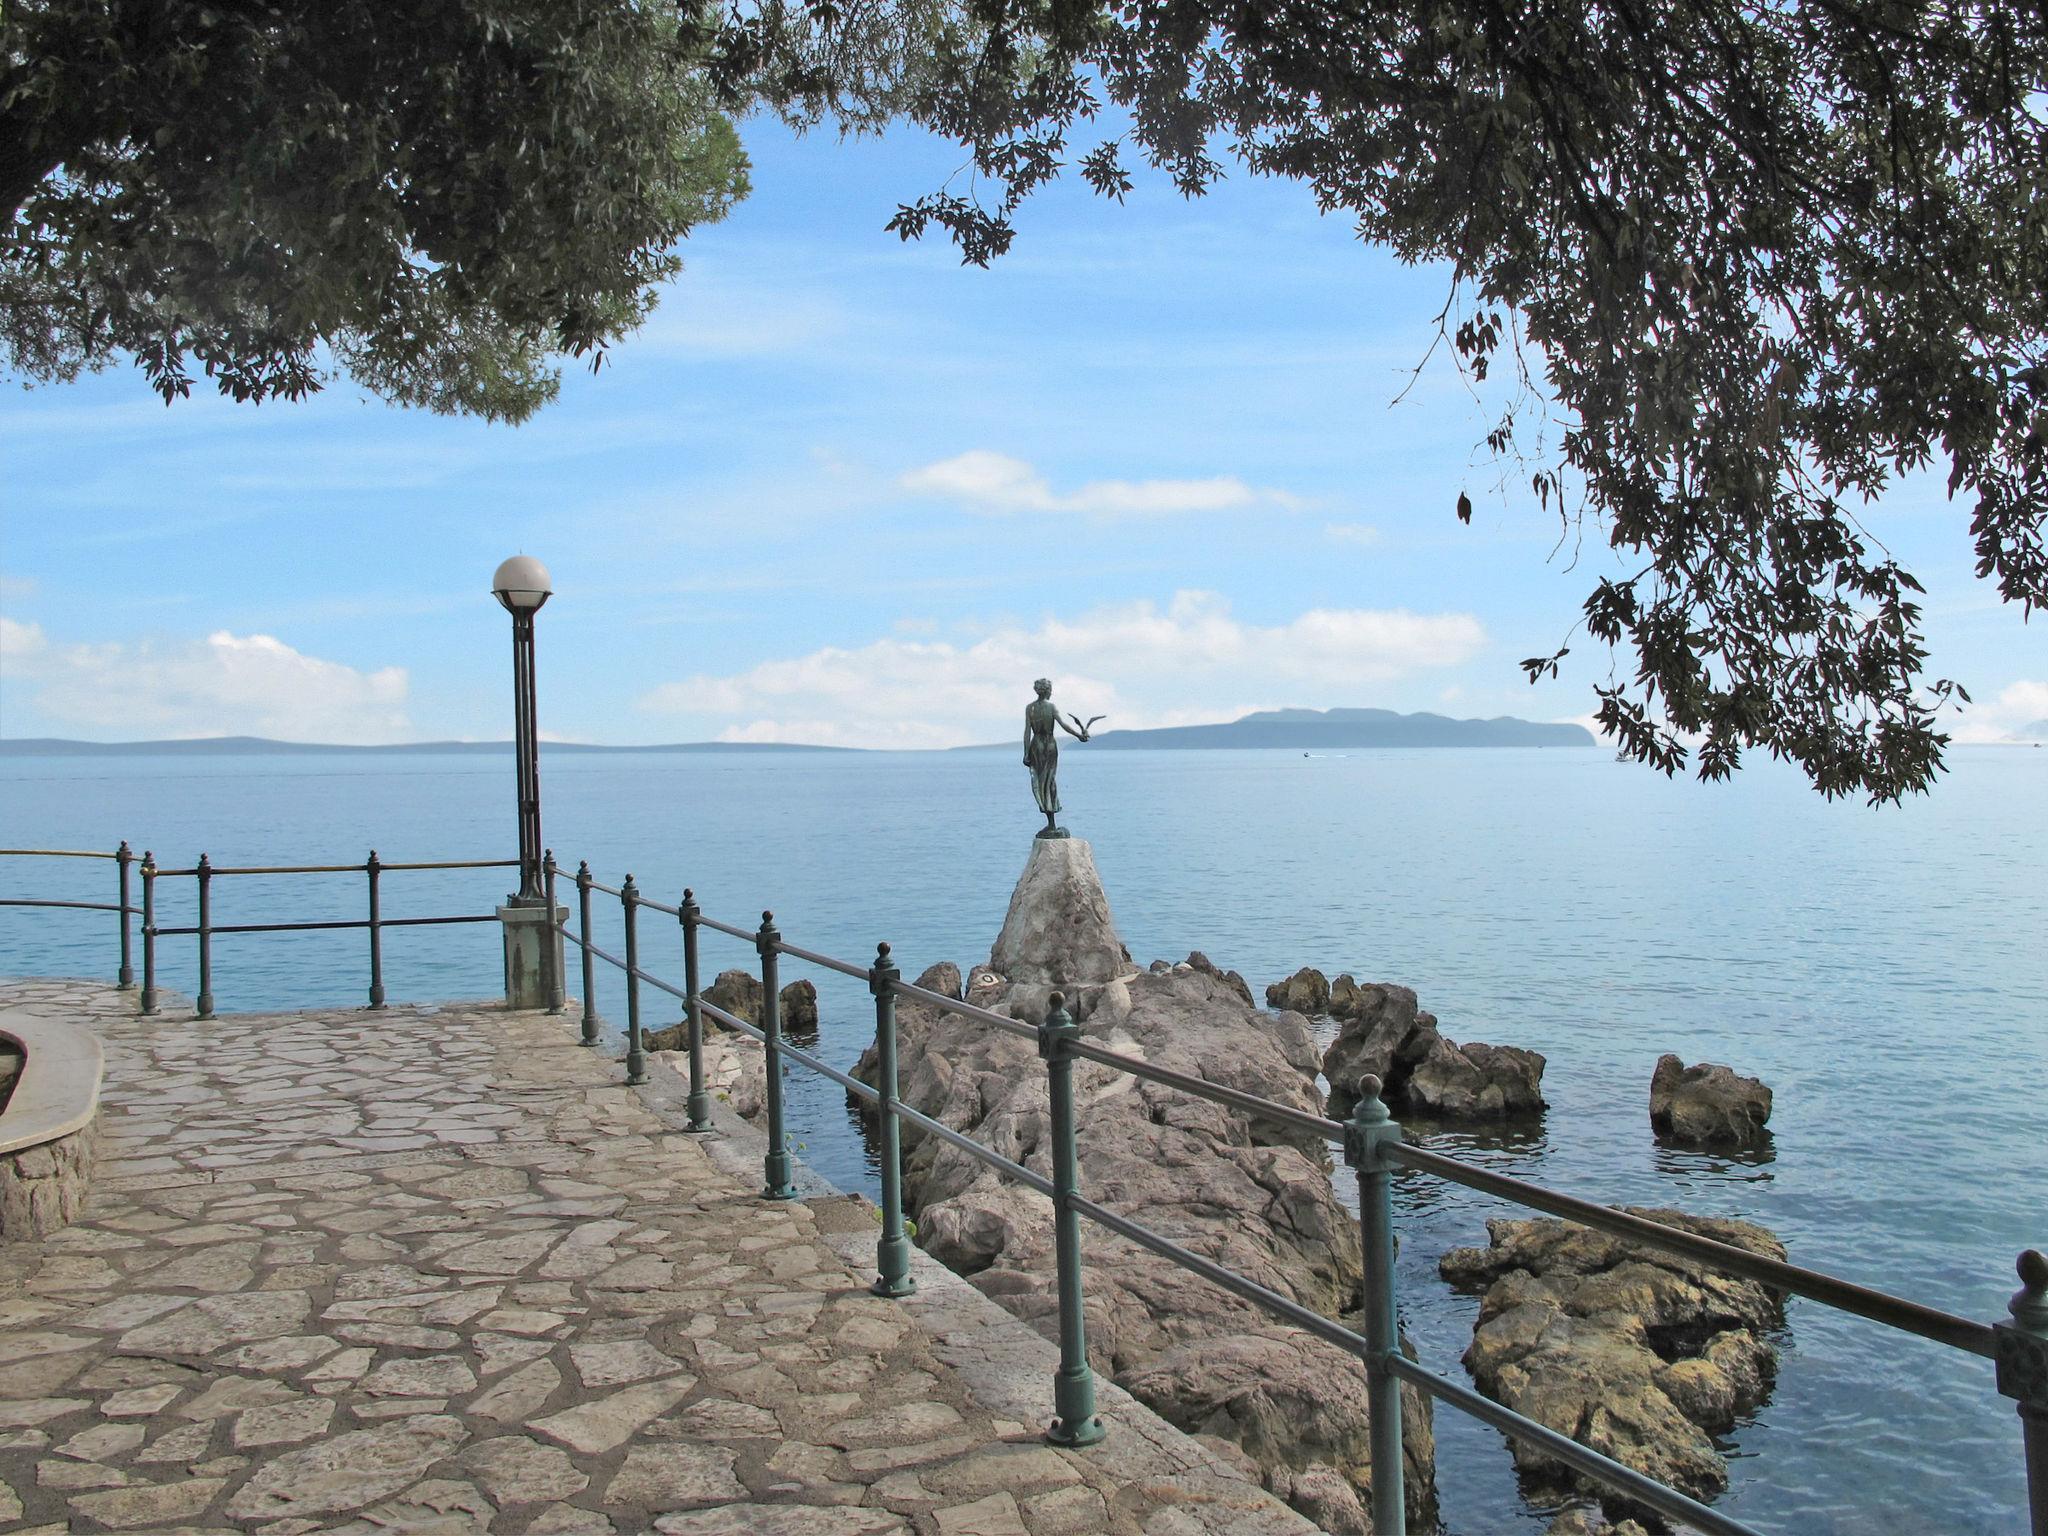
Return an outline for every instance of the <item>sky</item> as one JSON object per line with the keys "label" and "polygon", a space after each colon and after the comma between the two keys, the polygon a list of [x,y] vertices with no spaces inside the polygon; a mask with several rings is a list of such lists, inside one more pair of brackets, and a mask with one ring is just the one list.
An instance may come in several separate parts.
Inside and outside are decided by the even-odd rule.
{"label": "sky", "polygon": [[[1052,676],[1058,703],[1111,729],[1227,719],[1257,708],[1359,706],[1552,720],[1586,718],[1616,659],[1571,629],[1608,551],[1560,540],[1560,521],[1478,447],[1495,413],[1430,346],[1449,276],[1366,247],[1297,185],[1236,177],[1194,203],[1147,177],[1121,208],[1070,179],[1025,205],[1013,250],[987,270],[963,267],[941,235],[906,244],[883,228],[897,207],[957,175],[960,151],[911,132],[852,142],[744,124],[755,190],[724,223],[694,231],[654,319],[593,374],[572,365],[558,402],[517,428],[388,408],[342,378],[313,400],[244,406],[202,392],[166,408],[126,364],[68,385],[0,393],[0,736],[122,740],[231,734],[356,743],[510,736],[509,621],[487,593],[492,569],[515,551],[545,560],[557,590],[537,626],[543,735],[612,745],[717,739],[930,748],[1013,737],[1034,677]],[[2048,714],[2048,624],[2027,625],[1972,574],[1966,509],[1927,478],[1902,484],[1864,520],[1926,585],[1932,675],[1956,677],[1979,701],[1951,726],[1962,739],[1995,739]],[[1531,688],[1515,662],[1572,642],[1561,678]]]}

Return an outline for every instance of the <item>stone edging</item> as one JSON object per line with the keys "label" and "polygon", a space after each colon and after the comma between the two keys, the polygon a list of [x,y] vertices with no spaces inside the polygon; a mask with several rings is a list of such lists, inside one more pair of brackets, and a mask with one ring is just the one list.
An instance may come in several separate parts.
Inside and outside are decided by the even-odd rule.
{"label": "stone edging", "polygon": [[0,1036],[21,1046],[24,1063],[5,1112],[0,1114],[0,1240],[39,1239],[71,1222],[82,1208],[93,1157],[93,1131],[105,1064],[98,1035],[87,1026],[59,1024],[18,1010],[0,1011]]}

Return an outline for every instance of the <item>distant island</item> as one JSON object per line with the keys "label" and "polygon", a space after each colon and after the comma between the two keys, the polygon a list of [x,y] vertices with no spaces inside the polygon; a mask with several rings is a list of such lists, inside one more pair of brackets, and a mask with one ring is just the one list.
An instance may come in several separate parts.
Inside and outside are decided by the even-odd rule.
{"label": "distant island", "polygon": [[1443,747],[1590,747],[1597,743],[1592,733],[1579,724],[1533,722],[1506,716],[1487,719],[1457,719],[1430,713],[1405,714],[1373,708],[1337,708],[1326,710],[1292,708],[1255,712],[1229,723],[1101,732],[1090,745],[1102,749],[1288,748],[1309,751],[1352,748]]}
{"label": "distant island", "polygon": [[[1430,713],[1406,714],[1371,708],[1289,709],[1254,712],[1233,722],[1139,730],[1106,730],[1091,739],[1091,748],[1149,750],[1274,748],[1304,750],[1407,747],[1588,747],[1596,744],[1594,735],[1578,724],[1533,722],[1511,717],[1456,719]],[[139,755],[213,756],[319,754],[400,754],[504,755],[513,750],[510,741],[437,741],[380,745],[342,745],[290,742],[248,735],[110,743],[51,738],[0,738],[0,757]],[[622,753],[844,753],[863,749],[796,744],[708,742],[618,746],[544,740],[543,755]],[[1015,745],[1005,742],[949,749],[969,752]]]}
{"label": "distant island", "polygon": [[[50,738],[0,739],[0,756],[21,757],[88,755],[159,755],[204,756],[324,754],[401,754],[508,755],[514,750],[512,741],[438,741],[376,745],[343,745],[290,742],[250,736],[234,736],[109,743]],[[631,746],[542,741],[542,755],[600,753],[834,753],[856,749],[795,744],[708,742]]]}

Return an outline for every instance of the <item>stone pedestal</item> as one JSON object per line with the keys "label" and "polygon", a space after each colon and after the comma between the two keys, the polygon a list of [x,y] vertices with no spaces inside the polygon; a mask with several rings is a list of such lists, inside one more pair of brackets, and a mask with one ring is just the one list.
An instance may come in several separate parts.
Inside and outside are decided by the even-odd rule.
{"label": "stone pedestal", "polygon": [[568,915],[566,907],[557,907],[555,925],[551,930],[544,902],[526,905],[515,902],[496,909],[503,932],[505,992],[508,1007],[516,1009],[545,1009],[549,1003],[549,973],[544,964],[544,946],[551,946],[550,959],[558,986],[563,976],[563,942],[560,930]]}
{"label": "stone pedestal", "polygon": [[1025,870],[1014,889],[1004,924],[987,967],[1010,983],[1008,1003],[1013,1016],[1035,1023],[1042,1019],[1051,991],[1060,990],[1077,1019],[1091,1015],[1107,988],[1137,972],[1118,936],[1089,843],[1082,838],[1034,838]]}

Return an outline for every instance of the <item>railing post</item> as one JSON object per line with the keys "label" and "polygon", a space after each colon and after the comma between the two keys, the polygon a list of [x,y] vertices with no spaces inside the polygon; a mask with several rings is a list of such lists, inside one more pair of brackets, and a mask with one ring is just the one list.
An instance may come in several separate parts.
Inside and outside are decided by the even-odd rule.
{"label": "railing post", "polygon": [[387,1003],[382,973],[381,954],[380,862],[374,849],[369,852],[365,867],[368,884],[368,930],[370,950],[370,981],[368,995],[368,1008],[381,1011]]}
{"label": "railing post", "polygon": [[1346,1128],[1344,1154],[1358,1177],[1363,1244],[1364,1314],[1371,1469],[1371,1516],[1375,1536],[1403,1536],[1406,1530],[1400,1384],[1386,1364],[1399,1347],[1395,1291],[1391,1169],[1383,1148],[1401,1139],[1401,1130],[1380,1097],[1382,1086],[1377,1076],[1367,1075],[1361,1079],[1359,1101]]}
{"label": "railing post", "polygon": [[1078,1191],[1078,1156],[1073,1096],[1071,1043],[1079,1036],[1079,1026],[1065,1010],[1062,994],[1054,992],[1038,1035],[1038,1053],[1047,1064],[1050,1119],[1060,1360],[1054,1383],[1055,1418],[1044,1436],[1051,1444],[1078,1449],[1102,1441],[1107,1431],[1096,1411],[1093,1376],[1087,1351],[1078,1213],[1070,1203]]}
{"label": "railing post", "polygon": [[544,897],[546,904],[546,935],[542,947],[542,964],[547,996],[547,1013],[560,1016],[565,1010],[564,982],[562,975],[560,931],[561,923],[556,902],[556,879],[559,867],[550,848],[545,854],[543,862]]}
{"label": "railing post", "polygon": [[637,910],[639,903],[639,892],[633,876],[628,872],[621,888],[625,935],[625,951],[628,1015],[626,1070],[628,1086],[646,1082],[645,1061],[640,1006],[640,980],[637,959]]}
{"label": "railing post", "polygon": [[700,1006],[699,929],[701,911],[690,888],[685,888],[678,912],[683,935],[686,987],[685,1009],[689,1064],[688,1133],[704,1134],[711,1132],[711,1100],[705,1084],[703,1054],[703,1026]]}
{"label": "railing post", "polygon": [[1993,1324],[1997,1387],[2001,1393],[2016,1400],[2021,1421],[2027,1472],[2028,1502],[2033,1536],[2048,1536],[2048,1257],[2034,1249],[2021,1253],[2016,1267],[2023,1286],[2009,1300],[2010,1321]]}
{"label": "railing post", "polygon": [[156,932],[154,913],[154,892],[157,868],[151,851],[146,850],[141,863],[142,886],[143,979],[139,1010],[144,1016],[158,1012],[157,991],[155,981],[155,954]]}
{"label": "railing post", "polygon": [[762,1002],[762,1028],[765,1039],[765,1089],[768,1123],[768,1150],[764,1159],[764,1198],[782,1200],[796,1199],[791,1161],[786,1142],[780,1043],[778,930],[774,927],[772,912],[765,910],[755,944],[761,960]]}
{"label": "railing post", "polygon": [[600,1021],[595,998],[594,963],[590,946],[592,938],[591,886],[592,878],[587,861],[580,861],[576,881],[579,897],[579,911],[582,988],[580,1045],[593,1048],[598,1043]]}
{"label": "railing post", "polygon": [[870,972],[870,990],[875,998],[882,1207],[882,1229],[877,1248],[877,1278],[872,1290],[878,1295],[897,1299],[912,1294],[917,1287],[909,1272],[909,1245],[902,1216],[900,1127],[896,1111],[898,1079],[895,996],[893,987],[902,974],[891,958],[890,944],[879,943],[876,961]]}
{"label": "railing post", "polygon": [[131,948],[130,907],[131,903],[131,882],[130,867],[134,857],[125,838],[120,843],[115,855],[118,871],[118,893],[120,945],[120,957],[117,975],[117,990],[128,990],[134,987]]}
{"label": "railing post", "polygon": [[201,853],[196,868],[198,923],[198,952],[199,988],[196,1003],[196,1017],[203,1020],[212,1018],[214,1001],[211,986],[210,936],[210,885],[212,874],[209,855]]}

